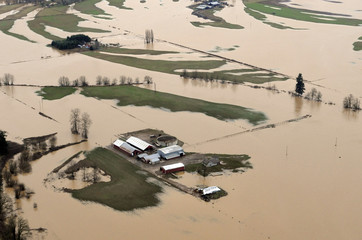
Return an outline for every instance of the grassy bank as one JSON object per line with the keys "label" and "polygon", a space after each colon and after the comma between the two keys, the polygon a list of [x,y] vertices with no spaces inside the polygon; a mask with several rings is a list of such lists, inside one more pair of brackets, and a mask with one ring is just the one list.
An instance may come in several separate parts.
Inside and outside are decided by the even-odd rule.
{"label": "grassy bank", "polygon": [[251,16],[258,20],[260,20],[264,23],[271,26],[272,27],[279,29],[294,29],[294,28],[287,26],[276,23],[270,22],[265,19],[267,19],[266,15],[264,15],[259,12],[253,10],[249,8],[246,8],[243,10]]}
{"label": "grassy bank", "polygon": [[140,49],[119,48],[116,47],[103,47],[98,51],[103,52],[119,54],[123,54],[142,55],[155,55],[172,54],[176,54],[180,52],[170,51],[160,51],[156,50]]}
{"label": "grassy bank", "polygon": [[138,106],[148,106],[156,108],[166,108],[173,112],[185,111],[202,113],[220,120],[225,120],[232,119],[230,120],[243,119],[248,120],[251,124],[256,124],[267,119],[263,113],[254,111],[250,109],[239,106],[224,104],[214,103],[196,99],[184,97],[162,92],[155,92],[151,90],[130,86],[111,86],[107,87],[85,87],[81,93],[82,94],[88,97],[94,97],[102,99],[115,99],[119,100],[118,105],[123,106],[131,105]]}
{"label": "grassy bank", "polygon": [[99,182],[79,190],[71,190],[72,196],[77,199],[85,201],[91,201],[106,205],[117,210],[124,211],[130,211],[139,208],[143,208],[158,205],[159,199],[155,196],[162,191],[161,187],[146,181],[147,176],[136,172],[141,169],[109,150],[102,148],[97,148],[86,154],[86,162],[103,170],[106,174],[111,176],[111,182]]}
{"label": "grassy bank", "polygon": [[265,19],[261,19],[262,13],[270,15],[274,15],[279,17],[309,22],[328,24],[332,24],[352,26],[357,26],[362,24],[362,20],[350,18],[344,15],[330,13],[328,12],[314,11],[306,9],[293,8],[279,3],[275,1],[265,0],[242,0],[247,8],[259,12],[258,17],[255,13],[253,16],[258,19],[263,20]]}
{"label": "grassy bank", "polygon": [[99,52],[93,51],[83,52],[82,54],[104,60],[125,65],[127,66],[154,71],[173,74],[177,74],[174,70],[185,69],[200,69],[207,70],[220,67],[227,62],[223,60],[217,60],[195,61],[175,61],[155,60],[151,60],[133,57],[127,56],[121,56],[105,54]]}
{"label": "grassy bank", "polygon": [[23,7],[16,13],[8,16],[0,21],[0,31],[1,31],[5,34],[18,38],[18,39],[33,42],[26,37],[22,35],[10,32],[9,31],[13,26],[16,20],[20,19],[20,18],[24,17],[29,13],[33,11],[38,8],[40,7],[38,6],[27,6]]}
{"label": "grassy bank", "polygon": [[215,166],[209,167],[205,167],[202,163],[192,164],[186,165],[185,170],[188,172],[196,172],[200,174],[201,175],[206,176],[210,174],[210,173],[221,172],[224,170],[232,170],[236,172],[242,169],[252,168],[251,162],[247,161],[251,158],[247,155],[237,155],[215,154],[208,154],[207,156],[214,158],[218,158],[222,164],[219,164]]}
{"label": "grassy bank", "polygon": [[130,8],[124,7],[124,4],[125,0],[106,0],[108,1],[110,6],[113,6],[121,9],[132,10],[132,8]]}
{"label": "grassy bank", "polygon": [[99,3],[102,0],[87,0],[76,3],[73,8],[79,11],[84,14],[95,15],[110,15],[108,14],[107,14],[101,9],[95,6],[95,4]]}
{"label": "grassy bank", "polygon": [[62,39],[49,33],[45,31],[45,26],[49,26],[57,28],[67,32],[108,32],[103,30],[99,29],[80,27],[79,28],[78,23],[85,20],[73,14],[67,14],[66,12],[69,7],[67,6],[54,6],[56,7],[45,8],[40,11],[33,20],[29,21],[28,24],[29,28],[36,33],[41,35],[51,40],[59,40]]}
{"label": "grassy bank", "polygon": [[198,17],[205,19],[211,20],[212,22],[203,23],[199,22],[191,22],[191,24],[197,27],[209,26],[222,28],[233,29],[243,29],[244,27],[240,25],[228,23],[223,18],[215,16],[216,12],[221,10],[224,8],[219,7],[215,7],[211,9],[200,10],[196,8],[199,5],[194,5],[189,7],[193,10],[192,14]]}
{"label": "grassy bank", "polygon": [[361,37],[357,40],[361,40],[359,41],[355,41],[357,42],[353,43],[354,48],[352,49],[355,51],[361,51],[362,49],[362,37]]}
{"label": "grassy bank", "polygon": [[6,5],[0,6],[0,14],[1,14],[14,10],[23,6],[25,5],[23,4],[13,4],[11,5]]}
{"label": "grassy bank", "polygon": [[68,95],[73,94],[76,90],[76,88],[72,87],[44,87],[39,91],[37,93],[38,95],[47,100],[55,100],[60,99]]}

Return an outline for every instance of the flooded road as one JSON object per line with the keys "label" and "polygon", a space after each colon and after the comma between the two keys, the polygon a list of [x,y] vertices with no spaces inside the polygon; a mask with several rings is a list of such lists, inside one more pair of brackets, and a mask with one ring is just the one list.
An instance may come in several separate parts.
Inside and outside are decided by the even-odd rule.
{"label": "flooded road", "polygon": [[[179,112],[175,113],[147,107],[117,107],[115,101],[89,98],[76,94],[54,101],[43,100],[34,93],[41,88],[33,87],[0,87],[0,129],[7,131],[9,140],[18,141],[24,138],[57,132],[58,145],[80,140],[69,132],[69,113],[74,107],[90,114],[92,121],[88,142],[52,153],[32,163],[33,172],[18,178],[36,193],[31,199],[18,202],[31,228],[43,227],[47,229],[46,239],[112,239],[120,235],[122,239],[164,239],[172,237],[178,239],[304,239],[346,239],[359,240],[362,235],[361,201],[362,193],[359,186],[362,181],[360,157],[362,153],[361,113],[342,110],[342,99],[350,93],[361,96],[361,54],[352,50],[352,44],[361,34],[361,27],[334,26],[294,21],[273,16],[267,19],[305,30],[278,30],[262,23],[245,13],[241,1],[233,1],[234,6],[216,13],[228,22],[243,25],[246,29],[234,30],[208,27],[196,29],[189,21],[199,21],[186,6],[191,2],[168,2],[148,1],[144,4],[126,1],[125,5],[135,10],[119,10],[103,1],[96,5],[114,16],[113,20],[100,19],[77,13],[84,18],[98,21],[95,23],[83,22],[80,26],[112,29],[112,33],[97,34],[109,43],[119,43],[129,47],[139,48],[143,44],[138,35],[143,35],[145,29],[152,28],[158,38],[178,43],[205,51],[236,46],[233,51],[221,51],[216,54],[295,76],[301,71],[306,79],[316,82],[305,84],[308,92],[313,86],[322,92],[324,102],[332,102],[337,105],[329,105],[292,97],[285,92],[277,93],[263,89],[255,89],[245,85],[236,85],[185,79],[174,75],[152,72],[107,62],[77,54],[64,55],[45,46],[47,40],[27,30],[25,19],[16,21],[13,32],[21,32],[36,43],[22,41],[0,33],[0,40],[7,44],[0,57],[0,74],[13,73],[16,84],[56,85],[61,75],[74,79],[84,74],[90,83],[94,83],[97,75],[113,78],[123,75],[142,79],[146,74],[152,77],[159,91],[216,102],[245,106],[265,113],[268,118],[266,124],[276,123],[310,114],[311,118],[249,133],[226,136],[254,128],[245,121],[220,121],[200,113]],[[198,184],[217,185],[229,192],[227,197],[206,203],[163,184],[164,192],[159,195],[161,202],[160,206],[128,212],[118,212],[99,204],[79,202],[66,193],[58,192],[42,182],[48,173],[78,151],[109,145],[119,134],[145,128],[161,129],[185,142],[184,149],[189,152],[240,154],[250,154],[253,168],[242,174],[226,172],[223,176],[203,178],[195,174],[185,173],[178,181],[191,187]],[[304,7],[316,10],[324,7],[330,11],[349,14],[357,18],[362,18],[358,1],[336,4],[319,1],[308,3],[294,0]],[[262,84],[268,86],[275,84],[279,90],[294,91],[295,81],[288,81]],[[184,50],[155,42],[154,49],[180,51]],[[47,28],[54,35],[67,35],[63,31]],[[39,111],[51,116],[56,122],[40,116]],[[131,30],[131,34],[123,36],[124,30]],[[39,204],[37,209],[32,208],[34,203]]]}

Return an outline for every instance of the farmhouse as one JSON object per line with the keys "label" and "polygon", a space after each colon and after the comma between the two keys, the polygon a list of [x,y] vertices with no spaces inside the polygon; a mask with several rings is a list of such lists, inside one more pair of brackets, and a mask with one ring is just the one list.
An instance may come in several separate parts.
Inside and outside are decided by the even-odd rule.
{"label": "farmhouse", "polygon": [[185,167],[183,163],[174,163],[176,164],[166,165],[161,167],[160,170],[161,171],[165,174],[179,171],[184,171],[185,169]]}
{"label": "farmhouse", "polygon": [[207,159],[203,160],[202,164],[206,167],[210,167],[215,166],[219,164],[220,164],[220,160],[219,159],[215,157],[214,158],[208,157],[210,158],[205,158]]}
{"label": "farmhouse", "polygon": [[113,146],[114,148],[122,151],[130,155],[130,156],[134,156],[140,152],[140,151],[132,146],[126,142],[123,141],[119,139],[117,139],[113,144]]}
{"label": "farmhouse", "polygon": [[138,149],[142,151],[151,150],[153,149],[153,146],[150,144],[138,138],[132,136],[126,140],[127,143]]}
{"label": "farmhouse", "polygon": [[163,158],[167,160],[178,157],[185,155],[185,153],[181,147],[177,145],[173,145],[171,146],[159,149],[158,149],[157,153]]}

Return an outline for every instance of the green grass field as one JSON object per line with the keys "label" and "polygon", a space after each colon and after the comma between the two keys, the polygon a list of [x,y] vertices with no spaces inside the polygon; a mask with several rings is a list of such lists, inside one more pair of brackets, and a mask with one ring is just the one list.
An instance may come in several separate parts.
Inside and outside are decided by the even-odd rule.
{"label": "green grass field", "polygon": [[132,10],[132,8],[130,8],[124,7],[124,4],[125,0],[106,0],[108,1],[110,6],[112,6],[117,7],[121,9]]}
{"label": "green grass field", "polygon": [[108,14],[107,14],[101,9],[95,6],[95,4],[99,3],[102,0],[86,0],[76,3],[74,6],[74,8],[82,13],[92,15],[110,15]]}
{"label": "green grass field", "polygon": [[59,40],[62,39],[49,33],[45,31],[45,26],[49,26],[57,28],[71,33],[76,32],[108,32],[100,29],[88,28],[80,27],[78,26],[79,22],[85,20],[73,14],[65,14],[69,6],[54,6],[56,7],[45,8],[40,11],[33,20],[28,22],[29,28],[33,31],[51,40]]}
{"label": "green grass field", "polygon": [[176,54],[180,52],[170,51],[159,51],[155,50],[139,49],[120,48],[114,47],[103,47],[98,51],[103,52],[121,54],[143,55],[155,55],[172,54]]}
{"label": "green grass field", "polygon": [[202,18],[211,20],[212,22],[203,23],[199,22],[191,22],[192,25],[198,27],[209,26],[222,28],[233,29],[242,29],[245,27],[236,24],[232,24],[227,22],[222,18],[214,15],[216,11],[219,11],[223,9],[221,8],[216,7],[212,9],[198,10],[196,7],[199,5],[194,5],[190,7],[193,11],[192,15],[193,14],[197,16]]}
{"label": "green grass field", "polygon": [[60,99],[68,95],[73,94],[76,90],[76,88],[72,87],[44,87],[39,91],[37,93],[38,95],[47,100],[55,100]]}
{"label": "green grass field", "polygon": [[232,170],[236,172],[242,168],[246,169],[247,168],[253,168],[251,164],[248,160],[250,159],[250,156],[246,155],[236,155],[216,154],[207,154],[208,156],[213,157],[217,157],[222,163],[215,166],[210,167],[206,167],[201,163],[194,164],[190,164],[185,166],[185,171],[190,172],[196,172],[204,176],[206,176],[210,174],[211,173],[217,172],[221,172],[224,170]]}
{"label": "green grass field", "polygon": [[11,5],[6,5],[0,6],[0,14],[1,14],[14,10],[23,6],[25,5],[23,4],[13,4]]}
{"label": "green grass field", "polygon": [[115,99],[119,100],[118,105],[123,106],[133,105],[136,106],[148,106],[156,108],[166,108],[173,112],[185,111],[202,113],[220,120],[229,120],[244,119],[255,125],[267,119],[263,113],[254,111],[250,109],[239,106],[209,102],[197,99],[189,98],[162,92],[155,92],[150,90],[132,86],[109,86],[107,87],[84,87],[81,93],[82,94],[88,97],[94,97],[102,99]]}
{"label": "green grass field", "polygon": [[[17,38],[23,40],[33,42],[26,37],[22,35],[10,32],[9,31],[13,26],[16,20],[20,19],[20,18],[24,17],[29,13],[33,11],[38,8],[40,7],[38,6],[26,6],[22,8],[21,7],[20,11],[14,14],[8,16],[0,21],[0,31],[1,31],[6,34]],[[21,5],[16,5],[19,6]]]}
{"label": "green grass field", "polygon": [[111,182],[99,182],[79,190],[70,190],[71,193],[74,198],[84,201],[91,201],[105,205],[120,211],[131,211],[135,209],[155,206],[159,203],[159,199],[155,196],[163,190],[160,186],[148,182],[145,180],[149,177],[141,173],[137,173],[140,169],[115,153],[109,150],[102,148],[97,148],[86,154],[86,161],[104,171],[106,174],[111,176]]}
{"label": "green grass field", "polygon": [[[243,0],[244,3],[247,9],[251,9],[258,12],[258,14],[254,13],[253,12],[253,16],[258,19],[262,20],[264,19],[260,19],[262,15],[261,13],[278,16],[284,18],[292,19],[302,21],[318,23],[329,24],[345,25],[350,26],[358,26],[362,24],[362,20],[360,19],[349,18],[339,15],[326,12],[310,11],[312,10],[294,8],[284,5],[269,1],[265,1],[261,0],[259,1],[251,0],[253,1]],[[324,14],[326,16],[321,16],[320,14]]]}
{"label": "green grass field", "polygon": [[226,63],[226,61],[222,60],[195,61],[175,61],[155,60],[151,60],[133,57],[127,56],[120,56],[105,54],[95,51],[89,51],[87,52],[83,52],[82,54],[100,59],[133,67],[154,71],[173,74],[178,74],[174,71],[180,69],[202,69],[207,70],[220,67]]}
{"label": "green grass field", "polygon": [[361,36],[358,40],[360,41],[356,41],[355,43],[353,43],[354,48],[352,49],[355,51],[361,51],[362,49],[362,38]]}

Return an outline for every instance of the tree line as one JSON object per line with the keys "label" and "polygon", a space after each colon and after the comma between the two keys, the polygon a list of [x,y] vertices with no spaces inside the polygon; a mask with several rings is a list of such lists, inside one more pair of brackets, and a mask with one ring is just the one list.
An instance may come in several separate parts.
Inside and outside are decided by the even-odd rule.
{"label": "tree line", "polygon": [[[98,75],[96,78],[96,85],[99,86],[103,85],[106,86],[124,85],[127,84],[129,85],[134,84],[139,84],[141,83],[139,78],[138,77],[134,79],[131,77],[127,77],[123,75],[119,77],[119,81],[117,78],[110,79],[109,77]],[[76,87],[80,86],[84,87],[89,86],[89,84],[85,76],[81,76],[78,78],[72,81],[70,81],[68,77],[64,76],[61,76],[58,80],[59,87],[60,86],[72,86]],[[148,76],[145,76],[143,80],[143,84],[152,84],[153,82],[152,77]]]}
{"label": "tree line", "polygon": [[10,85],[14,85],[14,81],[15,79],[13,75],[9,73],[5,73],[3,77],[0,77],[0,86],[3,85],[9,86]]}

